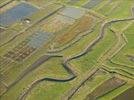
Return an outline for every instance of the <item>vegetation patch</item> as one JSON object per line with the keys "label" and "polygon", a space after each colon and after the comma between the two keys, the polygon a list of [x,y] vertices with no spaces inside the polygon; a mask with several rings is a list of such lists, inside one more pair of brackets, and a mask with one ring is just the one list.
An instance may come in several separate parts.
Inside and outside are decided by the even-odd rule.
{"label": "vegetation patch", "polygon": [[96,99],[100,97],[101,96],[102,96],[111,91],[125,84],[125,81],[122,80],[114,77],[106,81],[99,86],[86,97],[86,100],[92,99]]}

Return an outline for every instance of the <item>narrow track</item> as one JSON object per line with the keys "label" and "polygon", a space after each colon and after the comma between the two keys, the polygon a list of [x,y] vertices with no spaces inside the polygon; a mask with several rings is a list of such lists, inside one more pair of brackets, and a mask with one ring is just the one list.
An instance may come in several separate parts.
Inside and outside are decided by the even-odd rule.
{"label": "narrow track", "polygon": [[16,0],[10,0],[7,2],[5,1],[4,3],[0,5],[0,8],[2,8],[7,5],[13,2],[14,1]]}

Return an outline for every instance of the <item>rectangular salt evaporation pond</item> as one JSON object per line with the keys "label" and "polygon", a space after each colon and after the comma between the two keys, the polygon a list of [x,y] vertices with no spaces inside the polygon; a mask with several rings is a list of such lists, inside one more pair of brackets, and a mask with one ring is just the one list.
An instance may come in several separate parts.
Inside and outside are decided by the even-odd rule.
{"label": "rectangular salt evaporation pond", "polygon": [[58,13],[60,14],[74,19],[78,19],[82,17],[85,13],[85,11],[79,8],[71,7],[67,7],[65,8],[60,12]]}
{"label": "rectangular salt evaporation pond", "polygon": [[4,26],[8,26],[16,22],[17,21],[22,20],[20,19],[24,19],[29,16],[38,11],[38,9],[37,8],[32,6],[32,5],[25,3],[21,3],[12,8],[3,13],[0,14],[0,25]]}
{"label": "rectangular salt evaporation pond", "polygon": [[101,3],[103,0],[91,0],[82,7],[90,9]]}
{"label": "rectangular salt evaporation pond", "polygon": [[28,45],[34,48],[39,48],[45,44],[49,39],[52,35],[52,33],[44,32],[37,32],[37,33],[28,38],[29,42]]}

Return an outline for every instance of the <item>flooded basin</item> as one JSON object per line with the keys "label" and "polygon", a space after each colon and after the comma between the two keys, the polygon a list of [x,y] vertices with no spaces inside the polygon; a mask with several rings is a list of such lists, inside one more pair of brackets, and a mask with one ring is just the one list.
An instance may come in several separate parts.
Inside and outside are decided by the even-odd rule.
{"label": "flooded basin", "polygon": [[49,40],[50,36],[52,36],[52,33],[44,32],[40,32],[42,31],[38,32],[35,32],[37,33],[28,38],[29,42],[28,45],[34,48],[38,48],[42,46]]}
{"label": "flooded basin", "polygon": [[85,11],[81,9],[73,7],[67,7],[61,11],[60,14],[66,16],[67,16],[74,19],[78,19],[82,17],[85,13]]}
{"label": "flooded basin", "polygon": [[74,4],[80,1],[81,0],[72,0],[67,3],[71,4]]}
{"label": "flooded basin", "polygon": [[12,8],[8,10],[7,11],[0,14],[0,25],[4,26],[8,26],[14,23],[19,20],[23,19],[29,16],[38,11],[38,9],[37,8],[32,6],[32,5],[25,3],[21,3]]}
{"label": "flooded basin", "polygon": [[94,7],[103,1],[104,0],[90,0],[90,1],[82,7],[90,9]]}

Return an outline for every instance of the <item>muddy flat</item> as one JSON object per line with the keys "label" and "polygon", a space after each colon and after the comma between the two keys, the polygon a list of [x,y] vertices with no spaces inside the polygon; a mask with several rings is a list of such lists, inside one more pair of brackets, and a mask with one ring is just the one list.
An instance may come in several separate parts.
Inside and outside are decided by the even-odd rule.
{"label": "muddy flat", "polygon": [[118,96],[113,99],[114,100],[132,100],[134,97],[134,87],[133,87],[129,89],[124,92]]}
{"label": "muddy flat", "polygon": [[4,31],[4,29],[2,28],[0,28],[0,33]]}

